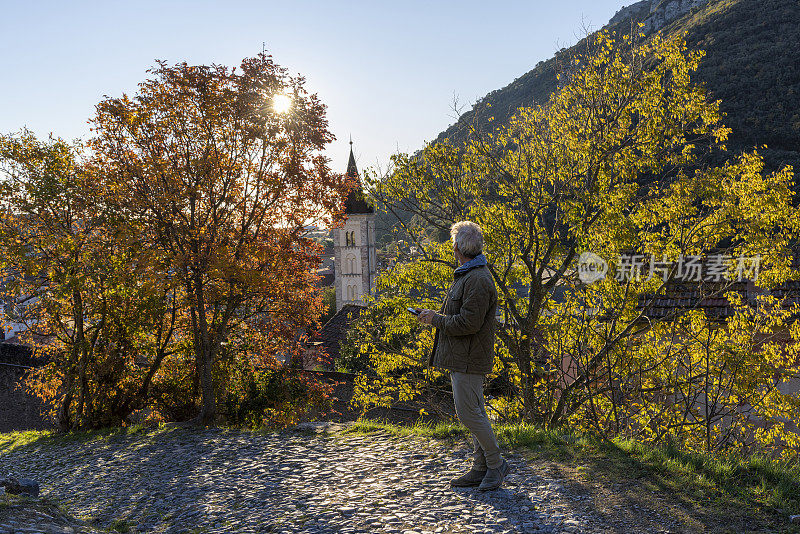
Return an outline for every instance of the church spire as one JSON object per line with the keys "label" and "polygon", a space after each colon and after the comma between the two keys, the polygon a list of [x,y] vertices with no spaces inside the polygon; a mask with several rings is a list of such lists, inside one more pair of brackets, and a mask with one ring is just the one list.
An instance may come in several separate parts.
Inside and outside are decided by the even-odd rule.
{"label": "church spire", "polygon": [[[346,175],[352,178],[358,178],[358,171],[356,166],[356,162],[354,156],[352,146],[353,144],[352,135],[349,142],[350,146],[350,153],[349,158]],[[360,179],[359,184],[360,186]]]}
{"label": "church spire", "polygon": [[345,214],[351,214],[374,213],[374,208],[366,203],[364,196],[362,185],[360,180],[352,147],[353,144],[351,136],[350,141],[350,152],[346,176],[356,180],[357,187],[349,191],[345,204]]}

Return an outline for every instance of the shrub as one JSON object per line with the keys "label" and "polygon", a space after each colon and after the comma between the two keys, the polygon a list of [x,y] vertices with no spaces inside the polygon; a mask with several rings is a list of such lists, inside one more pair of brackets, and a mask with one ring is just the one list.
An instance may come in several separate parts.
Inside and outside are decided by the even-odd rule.
{"label": "shrub", "polygon": [[301,370],[279,366],[260,369],[241,375],[241,381],[231,386],[238,386],[235,391],[229,391],[225,396],[222,403],[228,420],[231,424],[253,428],[265,427],[270,428],[282,428],[296,424],[305,417],[318,410],[325,411],[331,409],[331,399],[332,387],[320,383],[309,377],[303,375]]}

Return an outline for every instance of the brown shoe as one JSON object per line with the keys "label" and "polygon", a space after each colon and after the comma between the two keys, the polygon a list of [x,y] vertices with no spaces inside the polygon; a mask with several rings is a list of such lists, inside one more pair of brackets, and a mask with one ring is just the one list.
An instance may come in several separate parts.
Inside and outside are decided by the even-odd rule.
{"label": "brown shoe", "polygon": [[480,485],[487,471],[478,471],[471,469],[470,471],[460,477],[451,480],[450,483],[452,487],[471,487]]}
{"label": "brown shoe", "polygon": [[506,475],[510,472],[510,466],[504,458],[502,463],[497,469],[488,469],[486,475],[481,482],[478,489],[481,491],[485,491],[499,488],[502,484]]}

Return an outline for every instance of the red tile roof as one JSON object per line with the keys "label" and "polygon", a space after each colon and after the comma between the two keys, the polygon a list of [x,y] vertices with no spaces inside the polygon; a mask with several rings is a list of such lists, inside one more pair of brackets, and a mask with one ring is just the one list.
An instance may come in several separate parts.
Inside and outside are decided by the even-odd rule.
{"label": "red tile roof", "polygon": [[[742,281],[714,282],[698,282],[676,281],[667,283],[661,295],[646,294],[640,295],[637,305],[637,310],[644,310],[644,316],[650,318],[663,318],[677,315],[682,311],[693,309],[702,309],[709,319],[724,319],[733,315],[734,310],[723,294],[727,291],[734,291],[742,295],[744,301],[753,302],[758,294],[767,294],[780,298],[788,297],[783,306],[787,307],[796,302],[800,303],[800,281],[790,280],[770,290],[759,288],[756,282],[742,279]],[[792,269],[800,269],[800,249],[794,249]]]}

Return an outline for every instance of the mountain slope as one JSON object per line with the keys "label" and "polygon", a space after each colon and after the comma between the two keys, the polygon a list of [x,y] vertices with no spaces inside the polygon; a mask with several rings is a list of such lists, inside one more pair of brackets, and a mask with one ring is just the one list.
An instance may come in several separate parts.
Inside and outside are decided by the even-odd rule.
{"label": "mountain slope", "polygon": [[[608,26],[624,29],[634,22],[643,21],[648,32],[659,31],[669,34],[686,31],[687,45],[707,51],[695,78],[708,88],[714,97],[722,100],[721,109],[726,115],[724,123],[734,129],[727,146],[734,153],[767,144],[768,149],[760,149],[770,170],[789,164],[800,172],[800,63],[796,60],[795,51],[800,43],[800,2],[792,0],[644,0],[619,11],[611,20]],[[488,128],[488,117],[494,117],[494,126],[505,123],[519,106],[544,103],[556,86],[556,75],[561,61],[580,50],[582,42],[568,49],[563,49],[504,88],[489,93],[453,125],[439,135],[436,140],[464,141],[471,125],[481,130]]]}

